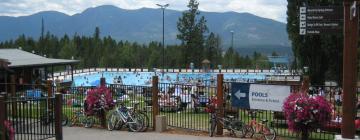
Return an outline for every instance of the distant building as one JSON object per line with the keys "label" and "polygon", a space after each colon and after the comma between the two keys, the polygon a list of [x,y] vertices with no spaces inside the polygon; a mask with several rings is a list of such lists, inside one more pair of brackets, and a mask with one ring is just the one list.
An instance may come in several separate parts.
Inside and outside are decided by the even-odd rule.
{"label": "distant building", "polygon": [[76,63],[80,62],[77,60],[55,59],[43,57],[38,55],[21,50],[17,49],[0,49],[0,69],[2,73],[0,77],[0,84],[3,84],[0,87],[0,92],[6,92],[7,89],[5,85],[9,86],[8,82],[9,83],[14,84],[20,87],[27,87],[23,85],[43,84],[50,77],[54,78],[53,73],[54,67],[63,66],[69,66],[73,67]]}
{"label": "distant building", "polygon": [[272,69],[277,70],[282,70],[289,69],[290,65],[290,61],[289,57],[285,56],[268,56],[268,61],[273,64],[273,65]]}

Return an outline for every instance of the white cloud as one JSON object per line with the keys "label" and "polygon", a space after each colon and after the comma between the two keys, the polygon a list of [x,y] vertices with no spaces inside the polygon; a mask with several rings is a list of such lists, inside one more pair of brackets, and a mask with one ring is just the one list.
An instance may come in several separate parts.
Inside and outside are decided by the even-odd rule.
{"label": "white cloud", "polygon": [[[94,7],[102,5],[114,5],[121,8],[128,9],[136,9],[144,7],[153,8],[157,8],[156,3],[162,4],[169,3],[170,5],[169,9],[180,10],[186,10],[188,0],[0,0],[0,15],[11,16],[17,16],[28,15],[43,11],[53,10],[65,13],[71,15],[81,12],[90,7]],[[254,14],[263,17],[272,19],[283,22],[286,22],[286,10],[287,0],[198,0],[200,4],[199,9],[203,11],[220,12],[232,11],[239,12],[246,12]]]}

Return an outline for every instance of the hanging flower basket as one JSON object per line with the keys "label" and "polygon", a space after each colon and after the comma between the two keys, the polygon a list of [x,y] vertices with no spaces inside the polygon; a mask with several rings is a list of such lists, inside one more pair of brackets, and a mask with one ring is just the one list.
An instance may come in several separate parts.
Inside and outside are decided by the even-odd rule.
{"label": "hanging flower basket", "polygon": [[12,123],[10,121],[6,120],[4,122],[5,130],[6,134],[3,134],[0,130],[0,138],[3,136],[1,135],[5,135],[6,140],[14,140],[15,136],[15,131],[13,127],[12,128]]}
{"label": "hanging flower basket", "polygon": [[286,99],[284,103],[283,108],[288,125],[288,129],[293,132],[302,133],[302,139],[307,139],[308,135],[309,135],[308,132],[315,129],[320,128],[328,124],[331,118],[331,109],[330,104],[324,97],[320,96],[308,96],[307,94],[301,93],[293,93]]}
{"label": "hanging flower basket", "polygon": [[105,112],[110,110],[114,107],[114,103],[112,97],[112,95],[109,89],[105,86],[101,86],[94,89],[92,89],[89,91],[88,92],[85,103],[85,111],[86,115],[92,116],[96,116],[100,118],[104,116]]}

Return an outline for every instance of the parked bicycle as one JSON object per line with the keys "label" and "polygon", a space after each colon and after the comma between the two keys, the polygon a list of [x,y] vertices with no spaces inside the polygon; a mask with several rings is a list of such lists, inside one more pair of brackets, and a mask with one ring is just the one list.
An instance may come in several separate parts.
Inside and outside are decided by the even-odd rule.
{"label": "parked bicycle", "polygon": [[69,123],[68,124],[69,128],[70,127],[80,122],[85,128],[91,128],[94,124],[95,121],[94,118],[86,115],[85,114],[83,110],[76,110],[78,111],[74,111],[74,116],[72,117],[71,118]]}
{"label": "parked bicycle", "polygon": [[129,131],[135,132],[139,132],[143,130],[144,130],[145,123],[144,119],[140,114],[135,111],[132,111],[125,106],[124,103],[120,102],[117,102],[121,105],[115,109],[109,116],[108,118],[107,129],[111,131],[115,129],[121,129],[124,125],[128,127],[129,129]]}
{"label": "parked bicycle", "polygon": [[262,138],[265,138],[267,140],[275,140],[276,138],[276,134],[275,130],[267,125],[268,120],[266,119],[262,119],[261,122],[258,123],[256,120],[256,111],[250,111],[249,114],[252,120],[250,121],[249,126],[251,126],[249,130],[249,128],[246,129],[246,136],[249,136],[251,139],[255,133],[258,134],[260,134]]}
{"label": "parked bicycle", "polygon": [[236,137],[240,137],[242,138],[245,136],[247,128],[245,127],[250,127],[246,125],[246,124],[239,120],[235,120],[234,117],[235,116],[219,117],[217,116],[216,109],[215,109],[217,105],[216,103],[216,99],[210,99],[205,110],[206,112],[210,113],[210,122],[209,135],[211,138],[214,134],[218,122],[223,125],[223,129],[227,129],[230,133],[230,135],[232,135]]}
{"label": "parked bicycle", "polygon": [[66,126],[67,125],[69,121],[67,116],[64,114],[62,114],[62,126]]}
{"label": "parked bicycle", "polygon": [[144,110],[140,110],[138,109],[139,103],[135,103],[133,108],[131,109],[130,110],[130,114],[134,115],[133,116],[137,115],[142,119],[139,119],[143,121],[143,127],[140,131],[140,132],[144,132],[147,131],[147,130],[149,126],[149,122],[150,122],[149,118],[145,109]]}

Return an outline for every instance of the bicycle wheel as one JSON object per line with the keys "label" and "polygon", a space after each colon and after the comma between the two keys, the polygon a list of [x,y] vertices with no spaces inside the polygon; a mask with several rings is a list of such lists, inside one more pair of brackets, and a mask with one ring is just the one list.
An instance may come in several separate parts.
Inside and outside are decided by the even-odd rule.
{"label": "bicycle wheel", "polygon": [[149,126],[149,122],[150,122],[148,115],[144,112],[139,112],[139,114],[142,118],[144,122],[143,124],[144,124],[143,128],[139,131],[143,132],[147,131],[147,130]]}
{"label": "bicycle wheel", "polygon": [[86,121],[85,128],[91,128],[93,125],[95,121],[93,117],[89,117],[87,115],[85,118]]}
{"label": "bicycle wheel", "polygon": [[117,123],[119,120],[119,118],[116,112],[114,112],[108,117],[107,122],[107,129],[110,131],[112,131],[115,127]]}
{"label": "bicycle wheel", "polygon": [[276,138],[276,133],[274,129],[273,128],[265,127],[264,128],[263,136],[264,136],[266,140],[275,140]]}
{"label": "bicycle wheel", "polygon": [[244,137],[246,133],[246,129],[244,123],[240,121],[236,120],[235,120],[229,125],[231,125],[230,128],[232,132],[235,136],[236,137],[244,138],[242,137]]}
{"label": "bicycle wheel", "polygon": [[144,121],[143,120],[138,113],[134,113],[129,119],[128,123],[129,125],[129,130],[133,132],[138,132],[142,129],[144,125]]}
{"label": "bicycle wheel", "polygon": [[71,127],[75,125],[76,124],[77,118],[78,117],[74,116],[69,120],[68,126]]}
{"label": "bicycle wheel", "polygon": [[211,119],[210,122],[209,135],[211,137],[213,137],[216,127],[216,119]]}
{"label": "bicycle wheel", "polygon": [[62,119],[62,126],[66,126],[68,122],[68,120],[67,116],[63,114]]}
{"label": "bicycle wheel", "polygon": [[245,132],[246,130],[245,135],[245,137],[248,138],[252,138],[255,132],[252,126],[248,125],[243,126],[245,127]]}

